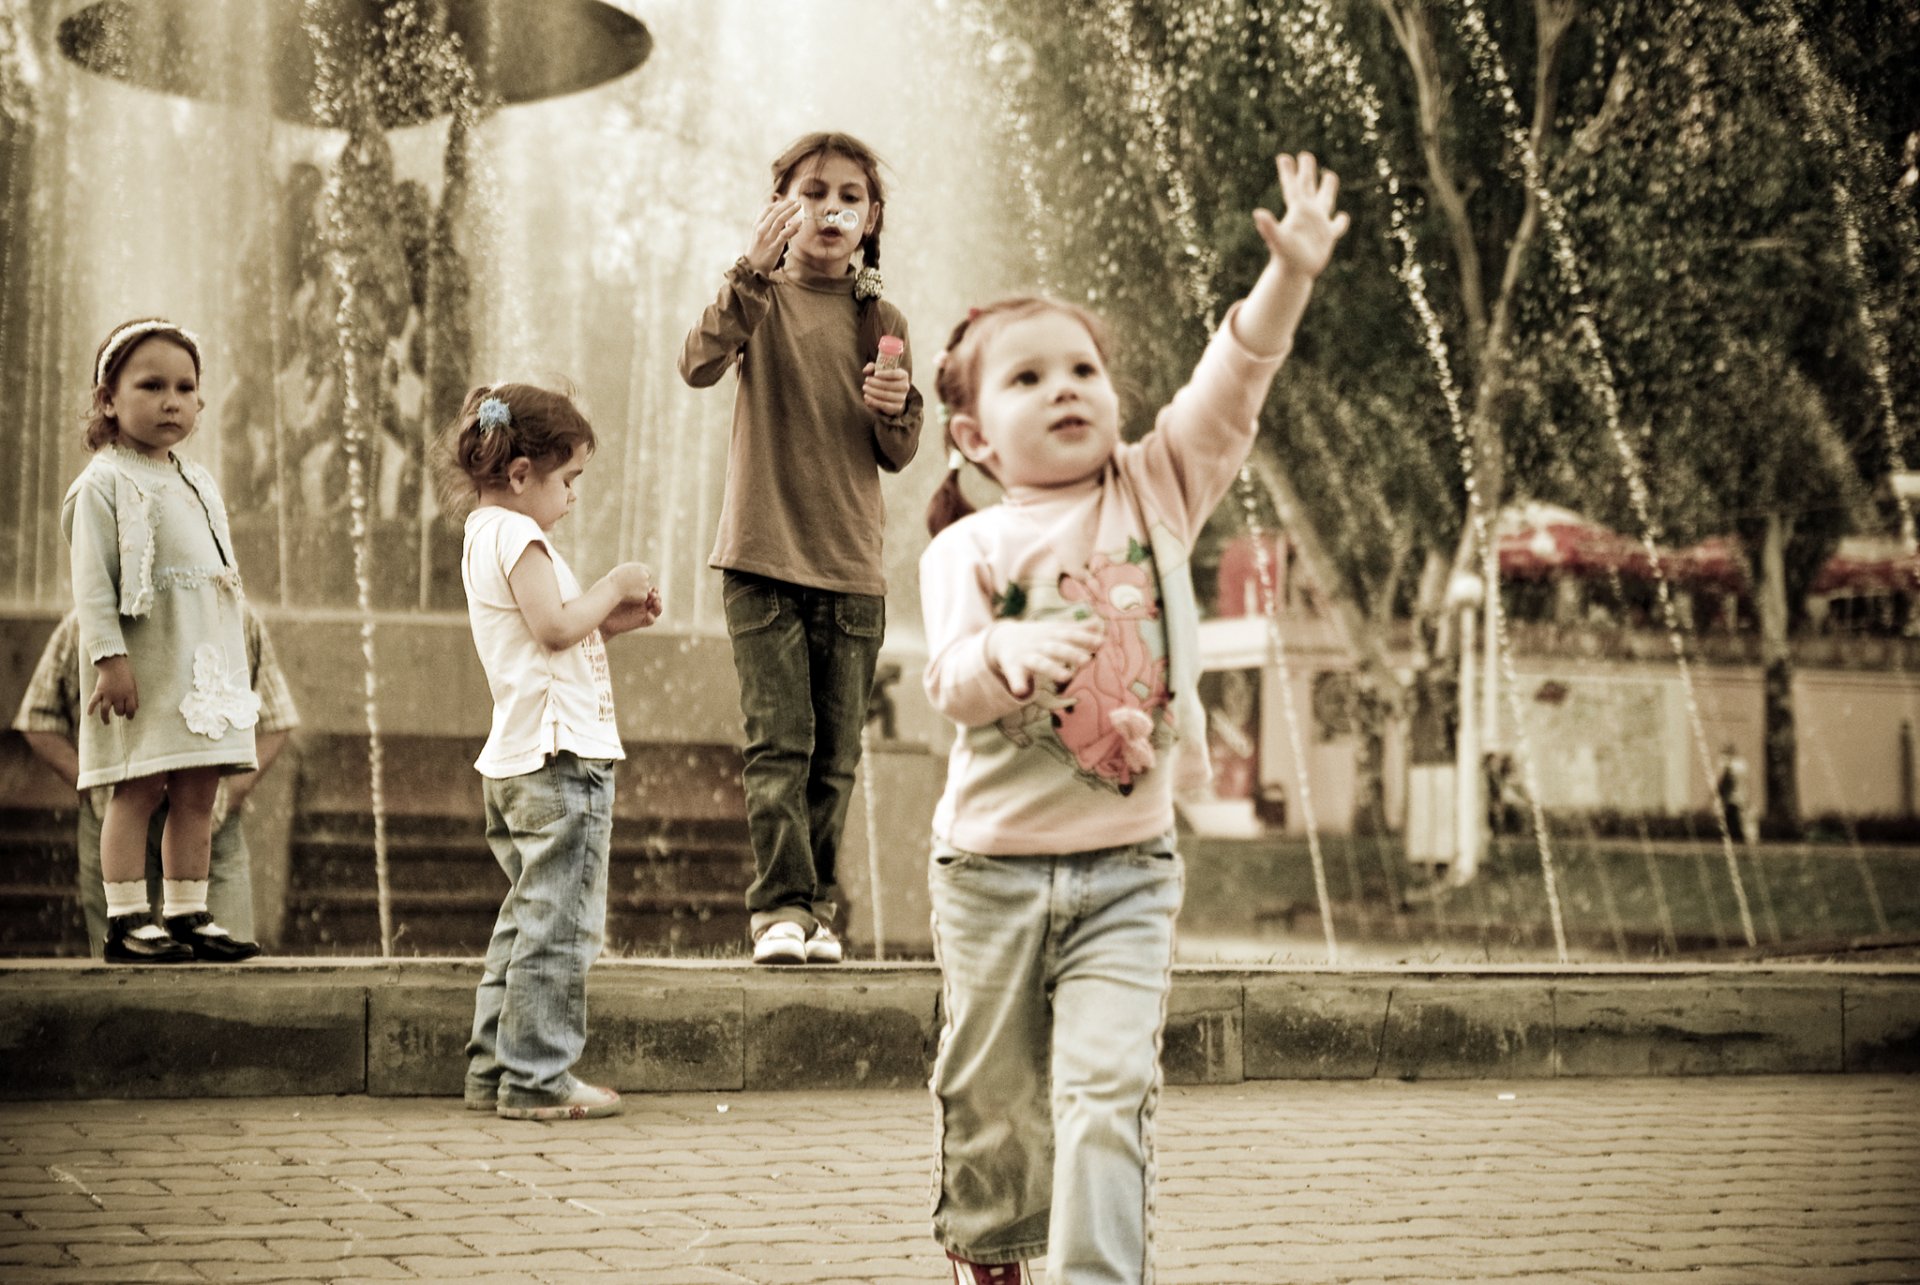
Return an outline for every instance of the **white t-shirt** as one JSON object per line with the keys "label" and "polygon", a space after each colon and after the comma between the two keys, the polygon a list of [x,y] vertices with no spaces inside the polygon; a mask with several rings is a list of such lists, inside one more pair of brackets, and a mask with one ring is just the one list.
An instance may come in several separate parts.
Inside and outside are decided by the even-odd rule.
{"label": "white t-shirt", "polygon": [[567,750],[588,759],[624,759],[617,726],[605,643],[597,629],[566,650],[553,651],[536,640],[513,597],[508,576],[531,544],[539,543],[551,558],[563,602],[577,597],[582,590],[566,562],[532,517],[491,504],[477,509],[466,520],[462,565],[471,629],[494,702],[490,735],[475,765],[482,775],[497,780],[538,770],[551,755]]}

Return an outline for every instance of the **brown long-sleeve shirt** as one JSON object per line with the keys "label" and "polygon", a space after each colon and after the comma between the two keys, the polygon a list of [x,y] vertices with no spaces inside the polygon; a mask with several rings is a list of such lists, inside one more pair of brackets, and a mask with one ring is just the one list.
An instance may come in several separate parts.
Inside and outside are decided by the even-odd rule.
{"label": "brown long-sleeve shirt", "polygon": [[[875,354],[860,351],[852,275],[830,280],[777,268],[772,274],[759,274],[742,259],[730,269],[719,294],[687,336],[678,368],[692,387],[710,387],[737,363],[739,385],[732,426],[724,499],[710,565],[832,591],[879,595],[886,591],[881,559],[884,512],[878,471],[899,472],[916,453],[922,420],[922,397],[915,388],[899,416],[878,415],[862,399],[863,368]],[[906,319],[891,304],[879,300],[883,330],[907,339]],[[902,363],[911,372],[911,347]]]}

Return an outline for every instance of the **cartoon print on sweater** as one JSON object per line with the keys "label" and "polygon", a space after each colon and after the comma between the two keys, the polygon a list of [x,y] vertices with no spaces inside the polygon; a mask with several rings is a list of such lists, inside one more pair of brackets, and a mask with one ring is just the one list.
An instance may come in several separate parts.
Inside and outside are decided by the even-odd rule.
{"label": "cartoon print on sweater", "polygon": [[[1169,705],[1164,644],[1149,646],[1149,639],[1160,641],[1159,611],[1150,552],[1133,540],[1124,562],[1096,552],[1083,573],[1062,572],[1057,586],[1061,598],[1078,618],[1100,617],[1108,623],[1104,638],[1091,658],[1058,693],[1042,687],[1025,707],[1000,722],[1000,730],[1020,746],[1037,745],[1064,758],[1085,782],[1126,795],[1157,759],[1155,736],[1163,724],[1156,712]],[[995,598],[1000,615],[1024,613],[1007,610],[1010,605],[1027,606],[1017,584]]]}

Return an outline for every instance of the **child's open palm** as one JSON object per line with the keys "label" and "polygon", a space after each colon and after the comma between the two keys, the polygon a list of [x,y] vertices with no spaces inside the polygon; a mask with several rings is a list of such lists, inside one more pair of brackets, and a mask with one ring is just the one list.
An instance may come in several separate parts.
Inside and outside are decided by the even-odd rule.
{"label": "child's open palm", "polygon": [[1284,217],[1277,219],[1265,208],[1254,211],[1255,224],[1273,256],[1291,269],[1316,278],[1330,261],[1335,244],[1349,228],[1349,215],[1335,212],[1339,178],[1330,171],[1322,172],[1313,154],[1302,152],[1296,156],[1284,154],[1275,157],[1285,210]]}

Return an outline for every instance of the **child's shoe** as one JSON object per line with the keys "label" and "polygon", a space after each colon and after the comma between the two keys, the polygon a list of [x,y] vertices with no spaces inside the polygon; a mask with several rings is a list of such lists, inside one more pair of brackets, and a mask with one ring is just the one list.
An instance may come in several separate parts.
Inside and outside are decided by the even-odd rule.
{"label": "child's shoe", "polygon": [[758,964],[802,964],[808,959],[808,943],[806,933],[800,924],[789,921],[779,921],[770,925],[761,932],[754,942],[753,961]]}
{"label": "child's shoe", "polygon": [[1031,1279],[1022,1263],[982,1264],[963,1259],[949,1251],[947,1255],[950,1261],[953,1285],[1031,1285]]}
{"label": "child's shoe", "polygon": [[502,1097],[496,1108],[497,1115],[504,1119],[548,1121],[571,1120],[606,1117],[618,1113],[621,1108],[620,1096],[612,1089],[576,1082],[571,1092],[558,1101],[533,1105],[511,1105]]}
{"label": "child's shoe", "polygon": [[195,956],[191,947],[176,940],[173,936],[158,932],[140,934],[138,929],[154,926],[150,914],[134,912],[112,917],[108,921],[104,949],[104,959],[109,962],[138,963],[174,963],[191,961]]}
{"label": "child's shoe", "polygon": [[199,911],[194,913],[168,917],[165,921],[166,928],[174,941],[188,947],[194,960],[209,962],[238,962],[259,955],[262,948],[255,942],[236,939],[216,923],[208,911]]}
{"label": "child's shoe", "polygon": [[805,958],[807,963],[841,963],[843,958],[842,942],[825,924],[818,924],[807,938],[805,944]]}

